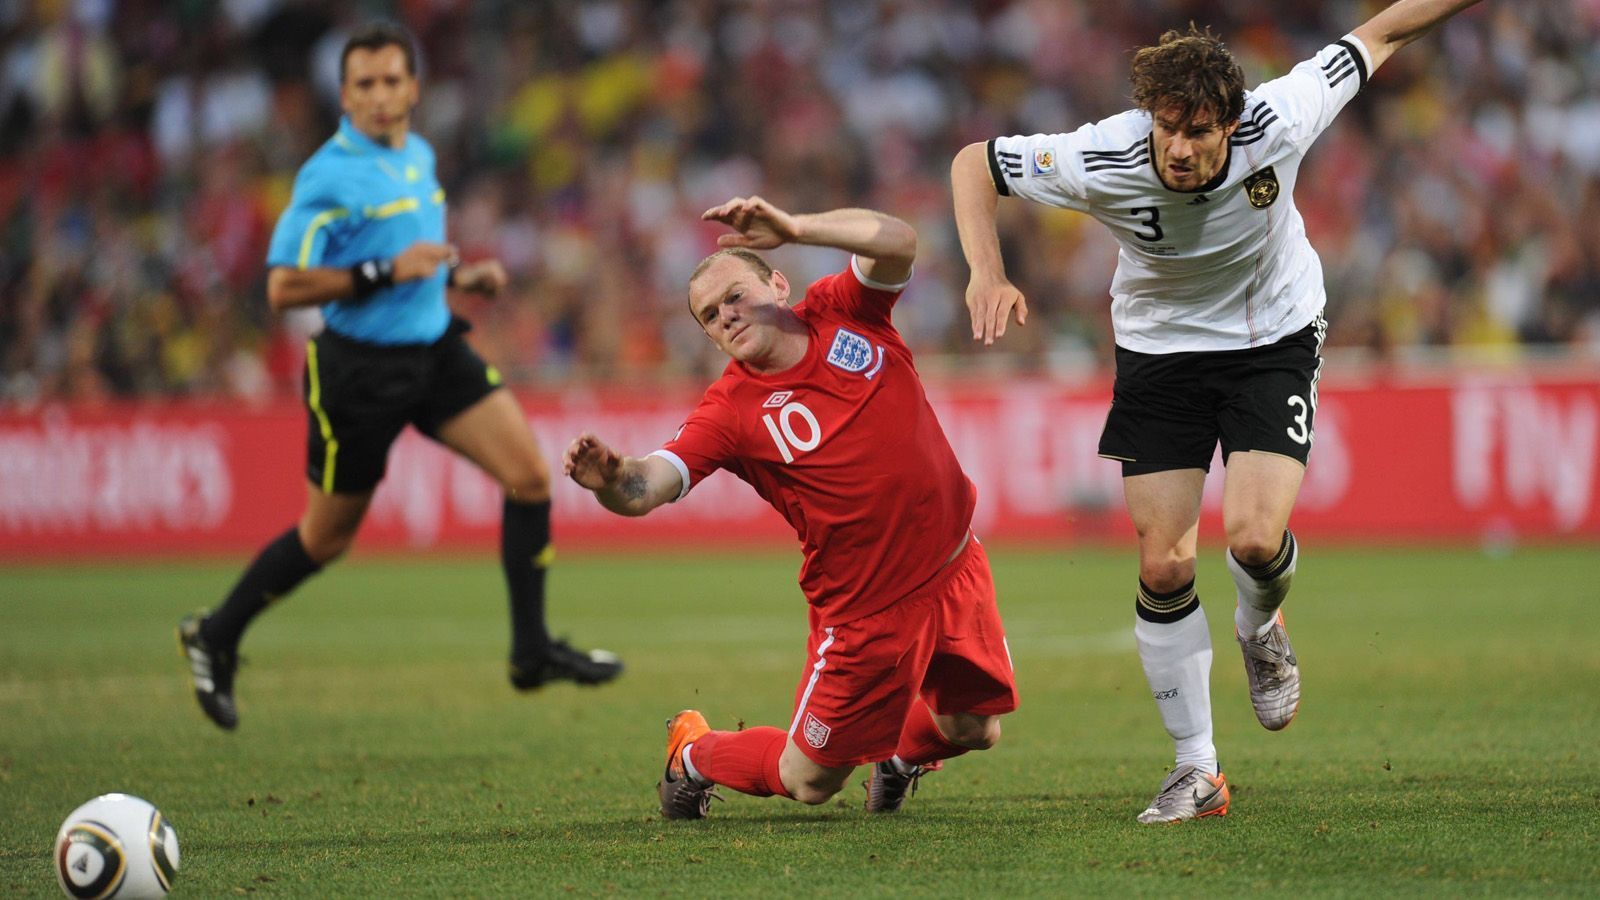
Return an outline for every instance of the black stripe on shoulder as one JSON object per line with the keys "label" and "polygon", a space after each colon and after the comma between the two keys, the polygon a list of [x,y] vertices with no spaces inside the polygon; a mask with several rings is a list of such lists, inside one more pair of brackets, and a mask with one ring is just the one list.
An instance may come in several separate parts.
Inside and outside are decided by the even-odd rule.
{"label": "black stripe on shoulder", "polygon": [[1274,110],[1255,121],[1236,130],[1229,142],[1237,146],[1256,142],[1266,135],[1266,127],[1278,121],[1278,114]]}
{"label": "black stripe on shoulder", "polygon": [[1346,58],[1335,68],[1325,73],[1325,77],[1330,86],[1335,86],[1344,80],[1356,71],[1354,65]]}
{"label": "black stripe on shoulder", "polygon": [[1011,196],[1006,180],[1001,171],[996,155],[995,140],[991,138],[986,144],[986,156],[989,168],[990,176],[996,191],[1001,196]]}
{"label": "black stripe on shoulder", "polygon": [[1349,40],[1341,38],[1336,43],[1346,49],[1355,64],[1359,77],[1360,87],[1364,88],[1370,76],[1367,72],[1363,54]]}
{"label": "black stripe on shoulder", "polygon": [[1123,159],[1140,154],[1144,149],[1149,139],[1147,135],[1125,149],[1116,151],[1085,151],[1082,156],[1087,160],[1100,160]]}
{"label": "black stripe on shoulder", "polygon": [[1271,112],[1265,100],[1257,102],[1240,116],[1240,129],[1248,129],[1256,125],[1257,121],[1265,114]]}
{"label": "black stripe on shoulder", "polygon": [[1142,156],[1134,159],[1123,161],[1102,161],[1085,164],[1085,172],[1095,172],[1107,170],[1138,170],[1147,164],[1147,160]]}
{"label": "black stripe on shoulder", "polygon": [[1118,153],[1087,151],[1082,154],[1085,161],[1114,161],[1135,158],[1143,154],[1144,147],[1142,146]]}

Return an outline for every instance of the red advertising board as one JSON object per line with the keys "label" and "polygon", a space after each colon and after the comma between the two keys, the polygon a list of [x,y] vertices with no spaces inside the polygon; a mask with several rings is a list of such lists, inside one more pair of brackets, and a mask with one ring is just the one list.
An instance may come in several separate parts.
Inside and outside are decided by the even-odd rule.
{"label": "red advertising board", "polygon": [[[1293,523],[1307,537],[1369,540],[1600,539],[1600,374],[1560,375],[1457,374],[1434,382],[1325,385],[1320,394],[1312,459]],[[298,517],[303,501],[304,411],[288,402],[265,408],[183,404],[86,409],[53,405],[26,412],[0,412],[0,560],[141,554],[248,553]],[[979,488],[976,530],[988,540],[1070,541],[1128,537],[1117,464],[1094,454],[1108,399],[1107,386],[1068,387],[1039,379],[930,387],[930,395],[961,461]],[[358,543],[362,549],[490,548],[498,537],[499,489],[470,465],[409,430],[392,450],[387,474]],[[612,545],[686,547],[709,539],[782,543],[793,539],[775,513],[733,476],[719,472],[679,503],[641,519],[623,519],[601,509],[582,489],[557,478],[555,534],[562,548],[602,549]],[[590,429],[627,452],[643,454],[670,437],[699,393],[686,388],[645,393],[576,391],[521,394],[531,424],[552,461],[573,435]],[[1214,465],[1204,505],[1202,535],[1220,533],[1221,465]]]}

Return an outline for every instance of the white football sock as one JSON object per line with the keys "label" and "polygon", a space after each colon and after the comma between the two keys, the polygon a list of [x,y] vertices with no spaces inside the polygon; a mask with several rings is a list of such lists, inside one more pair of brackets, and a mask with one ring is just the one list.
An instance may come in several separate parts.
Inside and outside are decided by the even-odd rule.
{"label": "white football sock", "polygon": [[1135,635],[1141,661],[1166,730],[1176,743],[1176,765],[1192,764],[1211,776],[1218,772],[1209,693],[1209,673],[1213,654],[1206,616],[1202,608],[1196,606],[1193,612],[1173,623],[1155,623],[1142,618],[1136,620]]}
{"label": "white football sock", "polygon": [[1242,636],[1259,638],[1268,631],[1289,590],[1298,560],[1298,542],[1286,531],[1286,545],[1287,560],[1276,565],[1277,573],[1267,580],[1257,580],[1234,556],[1230,550],[1224,549],[1226,562],[1236,584],[1238,601],[1235,614],[1236,631]]}
{"label": "white football sock", "polygon": [[713,783],[709,780],[702,776],[693,764],[691,754],[693,742],[684,747],[681,754],[685,772],[692,781],[702,786],[707,786]]}

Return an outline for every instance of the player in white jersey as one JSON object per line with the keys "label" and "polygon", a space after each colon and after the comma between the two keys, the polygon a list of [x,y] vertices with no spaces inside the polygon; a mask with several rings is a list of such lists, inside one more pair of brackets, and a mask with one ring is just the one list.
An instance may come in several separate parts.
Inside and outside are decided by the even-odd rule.
{"label": "player in white jersey", "polygon": [[1325,297],[1321,267],[1291,197],[1301,161],[1314,141],[1389,55],[1478,0],[1400,0],[1288,73],[1247,92],[1235,58],[1209,30],[1170,31],[1133,55],[1132,80],[1137,108],[1068,133],[1005,137],[964,147],[951,167],[955,215],[971,277],[966,295],[975,339],[991,345],[1012,321],[1026,323],[1026,301],[1006,277],[994,224],[999,196],[1014,196],[1090,214],[1109,228],[1121,246],[1111,290],[1117,366],[1113,400],[1100,445],[1100,455],[1122,461],[1126,504],[1139,537],[1140,575],[1135,632],[1139,654],[1164,724],[1176,745],[1176,765],[1139,822],[1170,822],[1226,814],[1230,797],[1213,742],[1209,690],[1211,642],[1195,587],[1197,528],[1204,479],[1219,440],[1227,470],[1224,489],[1225,559],[1238,589],[1235,624],[1256,716],[1271,731],[1288,726],[1298,708],[1301,678],[1279,611],[1296,567],[1298,548],[1288,524],[1312,443]]}

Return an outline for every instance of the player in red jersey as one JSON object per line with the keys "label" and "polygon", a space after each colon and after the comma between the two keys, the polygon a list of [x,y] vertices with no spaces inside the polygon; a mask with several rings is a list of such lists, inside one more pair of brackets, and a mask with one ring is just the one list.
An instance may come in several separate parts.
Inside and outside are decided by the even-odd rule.
{"label": "player in red jersey", "polygon": [[[1017,696],[987,558],[969,529],[976,496],[926,398],[909,350],[891,322],[892,307],[909,279],[918,241],[912,227],[897,218],[861,208],[794,216],[754,196],[734,199],[702,215],[735,228],[689,279],[689,308],[709,338],[733,359],[671,442],[645,457],[624,457],[589,433],[575,439],[564,454],[564,471],[614,513],[636,516],[678,499],[720,467],[747,482],[795,528],[806,556],[799,581],[810,605],[808,652],[790,726],[712,732],[699,712],[687,709],[669,721],[667,769],[659,787],[665,817],[703,818],[716,783],[755,796],[779,795],[818,805],[838,792],[857,765],[873,763],[866,808],[878,812],[896,810],[922,773],[970,749],[988,749],[1000,738],[999,716],[1016,708]],[[831,246],[853,253],[848,267],[809,286],[799,304],[789,306],[790,283],[755,252],[789,243]]]}

